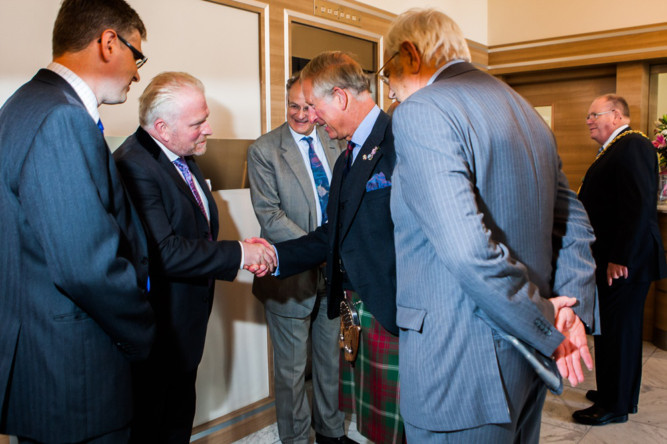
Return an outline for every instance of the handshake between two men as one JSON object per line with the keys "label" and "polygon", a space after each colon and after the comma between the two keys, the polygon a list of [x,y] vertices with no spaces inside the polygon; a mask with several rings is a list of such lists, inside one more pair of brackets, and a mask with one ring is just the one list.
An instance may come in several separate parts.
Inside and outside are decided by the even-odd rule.
{"label": "handshake between two men", "polygon": [[[563,377],[568,379],[573,387],[584,381],[584,375],[582,369],[581,360],[590,371],[594,365],[587,345],[585,328],[582,322],[571,307],[577,303],[576,298],[561,296],[549,299],[554,306],[556,329],[565,335],[565,339],[556,350],[553,357],[556,361],[559,371]],[[259,277],[263,277],[270,272],[274,272],[278,264],[278,260],[275,249],[269,242],[262,238],[253,237],[243,241],[244,252],[244,268]]]}
{"label": "handshake between two men", "polygon": [[278,262],[275,250],[269,242],[262,238],[253,237],[246,239],[242,242],[244,255],[244,269],[249,271],[258,277],[262,277],[276,269]]}
{"label": "handshake between two men", "polygon": [[[584,325],[571,308],[578,301],[574,298],[562,296],[550,299],[554,306],[556,327],[566,338],[557,349],[553,356],[560,372],[563,377],[569,379],[570,383],[574,386],[584,381],[584,375],[582,370],[581,361],[583,361],[590,371],[593,365],[592,358],[588,349]],[[253,237],[243,240],[244,256],[244,268],[259,277],[263,277],[268,273],[275,271],[278,261],[275,249],[269,242],[262,238]]]}

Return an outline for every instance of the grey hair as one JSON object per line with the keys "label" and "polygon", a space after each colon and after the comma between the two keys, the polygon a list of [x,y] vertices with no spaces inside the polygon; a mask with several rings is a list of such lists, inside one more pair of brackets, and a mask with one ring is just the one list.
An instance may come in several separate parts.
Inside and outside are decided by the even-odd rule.
{"label": "grey hair", "polygon": [[460,59],[470,62],[471,56],[467,43],[459,26],[447,15],[435,9],[424,9],[412,8],[397,17],[387,34],[385,42],[387,52],[391,54],[398,52],[402,43],[407,41],[413,43],[421,53],[423,58],[427,62],[435,62],[435,66],[441,66],[451,60]]}
{"label": "grey hair", "polygon": [[628,104],[626,100],[621,96],[614,94],[606,94],[599,97],[604,98],[608,102],[612,104],[612,108],[619,110],[624,117],[630,118],[630,113]]}
{"label": "grey hair", "polygon": [[315,95],[319,97],[330,96],[335,87],[352,90],[357,94],[364,92],[370,92],[370,82],[368,78],[364,73],[361,65],[348,54],[341,51],[328,51],[320,54],[311,60],[303,69],[301,73],[301,80],[311,80]]}
{"label": "grey hair", "polygon": [[158,118],[171,118],[175,112],[176,98],[180,91],[186,88],[191,88],[199,91],[204,95],[204,86],[202,82],[190,74],[182,72],[163,72],[154,77],[142,93],[139,99],[139,113],[140,125],[145,129],[149,128]]}

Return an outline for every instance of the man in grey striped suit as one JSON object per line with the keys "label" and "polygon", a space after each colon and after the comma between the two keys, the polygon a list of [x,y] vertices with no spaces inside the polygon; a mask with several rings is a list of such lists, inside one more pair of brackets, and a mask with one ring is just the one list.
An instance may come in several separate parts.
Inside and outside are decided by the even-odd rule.
{"label": "man in grey striped suit", "polygon": [[448,16],[434,10],[412,10],[400,15],[387,35],[385,55],[390,58],[382,77],[390,86],[390,95],[401,102],[394,114],[393,124],[397,157],[391,200],[397,260],[397,323],[400,328],[400,395],[408,442],[538,442],[540,419],[546,388],[527,359],[504,338],[504,333],[514,336],[544,356],[556,358],[561,375],[575,385],[583,380],[580,358],[591,368],[592,362],[586,343],[585,328],[595,327],[595,300],[594,263],[590,249],[594,236],[585,211],[572,192],[561,169],[554,136],[531,106],[507,86],[470,64],[470,54],[460,29]]}

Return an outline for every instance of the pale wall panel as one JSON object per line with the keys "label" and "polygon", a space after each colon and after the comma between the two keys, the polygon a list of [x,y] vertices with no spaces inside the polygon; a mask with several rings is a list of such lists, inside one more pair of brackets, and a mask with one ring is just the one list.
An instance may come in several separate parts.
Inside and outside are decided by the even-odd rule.
{"label": "pale wall panel", "polygon": [[633,3],[622,0],[597,0],[581,1],[567,0],[554,2],[530,0],[487,0],[489,21],[487,46],[490,46],[585,33],[652,24],[665,22],[665,0],[643,0]]}
{"label": "pale wall panel", "polygon": [[107,135],[112,136],[128,134],[136,128],[138,120],[137,116],[138,98],[150,79],[162,71],[186,71],[202,80],[206,88],[207,101],[211,112],[209,120],[215,139],[253,139],[261,135],[261,123],[259,53],[259,29],[258,14],[200,0],[130,0],[129,2],[141,16],[148,30],[148,38],[141,48],[149,58],[148,63],[139,70],[143,80],[137,85],[132,87],[126,103],[119,106],[106,106],[100,108]]}
{"label": "pale wall panel", "polygon": [[[196,426],[232,412],[269,396],[269,371],[267,331],[263,306],[251,293],[252,275],[241,269],[234,282],[217,281],[214,304],[208,327],[204,355],[198,371],[197,386],[197,409],[194,424]],[[260,228],[255,216],[250,199],[249,189],[217,191],[213,194],[219,211],[221,230],[218,237],[222,239],[242,239],[259,236]]]}
{"label": "pale wall panel", "polygon": [[442,11],[451,17],[461,28],[466,38],[483,44],[487,44],[488,36],[488,29],[489,17],[487,4],[487,0],[469,0],[465,1],[455,0],[412,0],[408,1],[402,0],[363,0],[359,2],[397,14],[399,14],[411,8],[435,8]]}
{"label": "pale wall panel", "polygon": [[[186,71],[201,79],[205,84],[211,115],[210,119],[214,138],[256,139],[261,133],[261,119],[259,53],[259,24],[258,14],[200,0],[128,0],[147,26],[148,40],[141,47],[150,60],[140,71],[141,81],[131,87],[126,104],[100,107],[107,137],[125,137],[133,132],[138,125],[137,109],[139,96],[152,77],[163,71]],[[51,61],[51,35],[60,0],[1,0],[0,27],[0,59],[4,61],[0,69],[0,105],[20,86],[29,80],[39,68],[44,67]]]}

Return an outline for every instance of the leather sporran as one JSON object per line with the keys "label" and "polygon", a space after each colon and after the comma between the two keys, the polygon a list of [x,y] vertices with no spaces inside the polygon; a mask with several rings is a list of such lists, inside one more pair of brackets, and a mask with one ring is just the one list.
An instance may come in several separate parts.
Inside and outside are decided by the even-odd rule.
{"label": "leather sporran", "polygon": [[361,329],[359,317],[355,308],[346,300],[342,300],[340,303],[340,326],[339,345],[343,352],[346,361],[352,363],[356,360],[359,344],[359,337]]}

